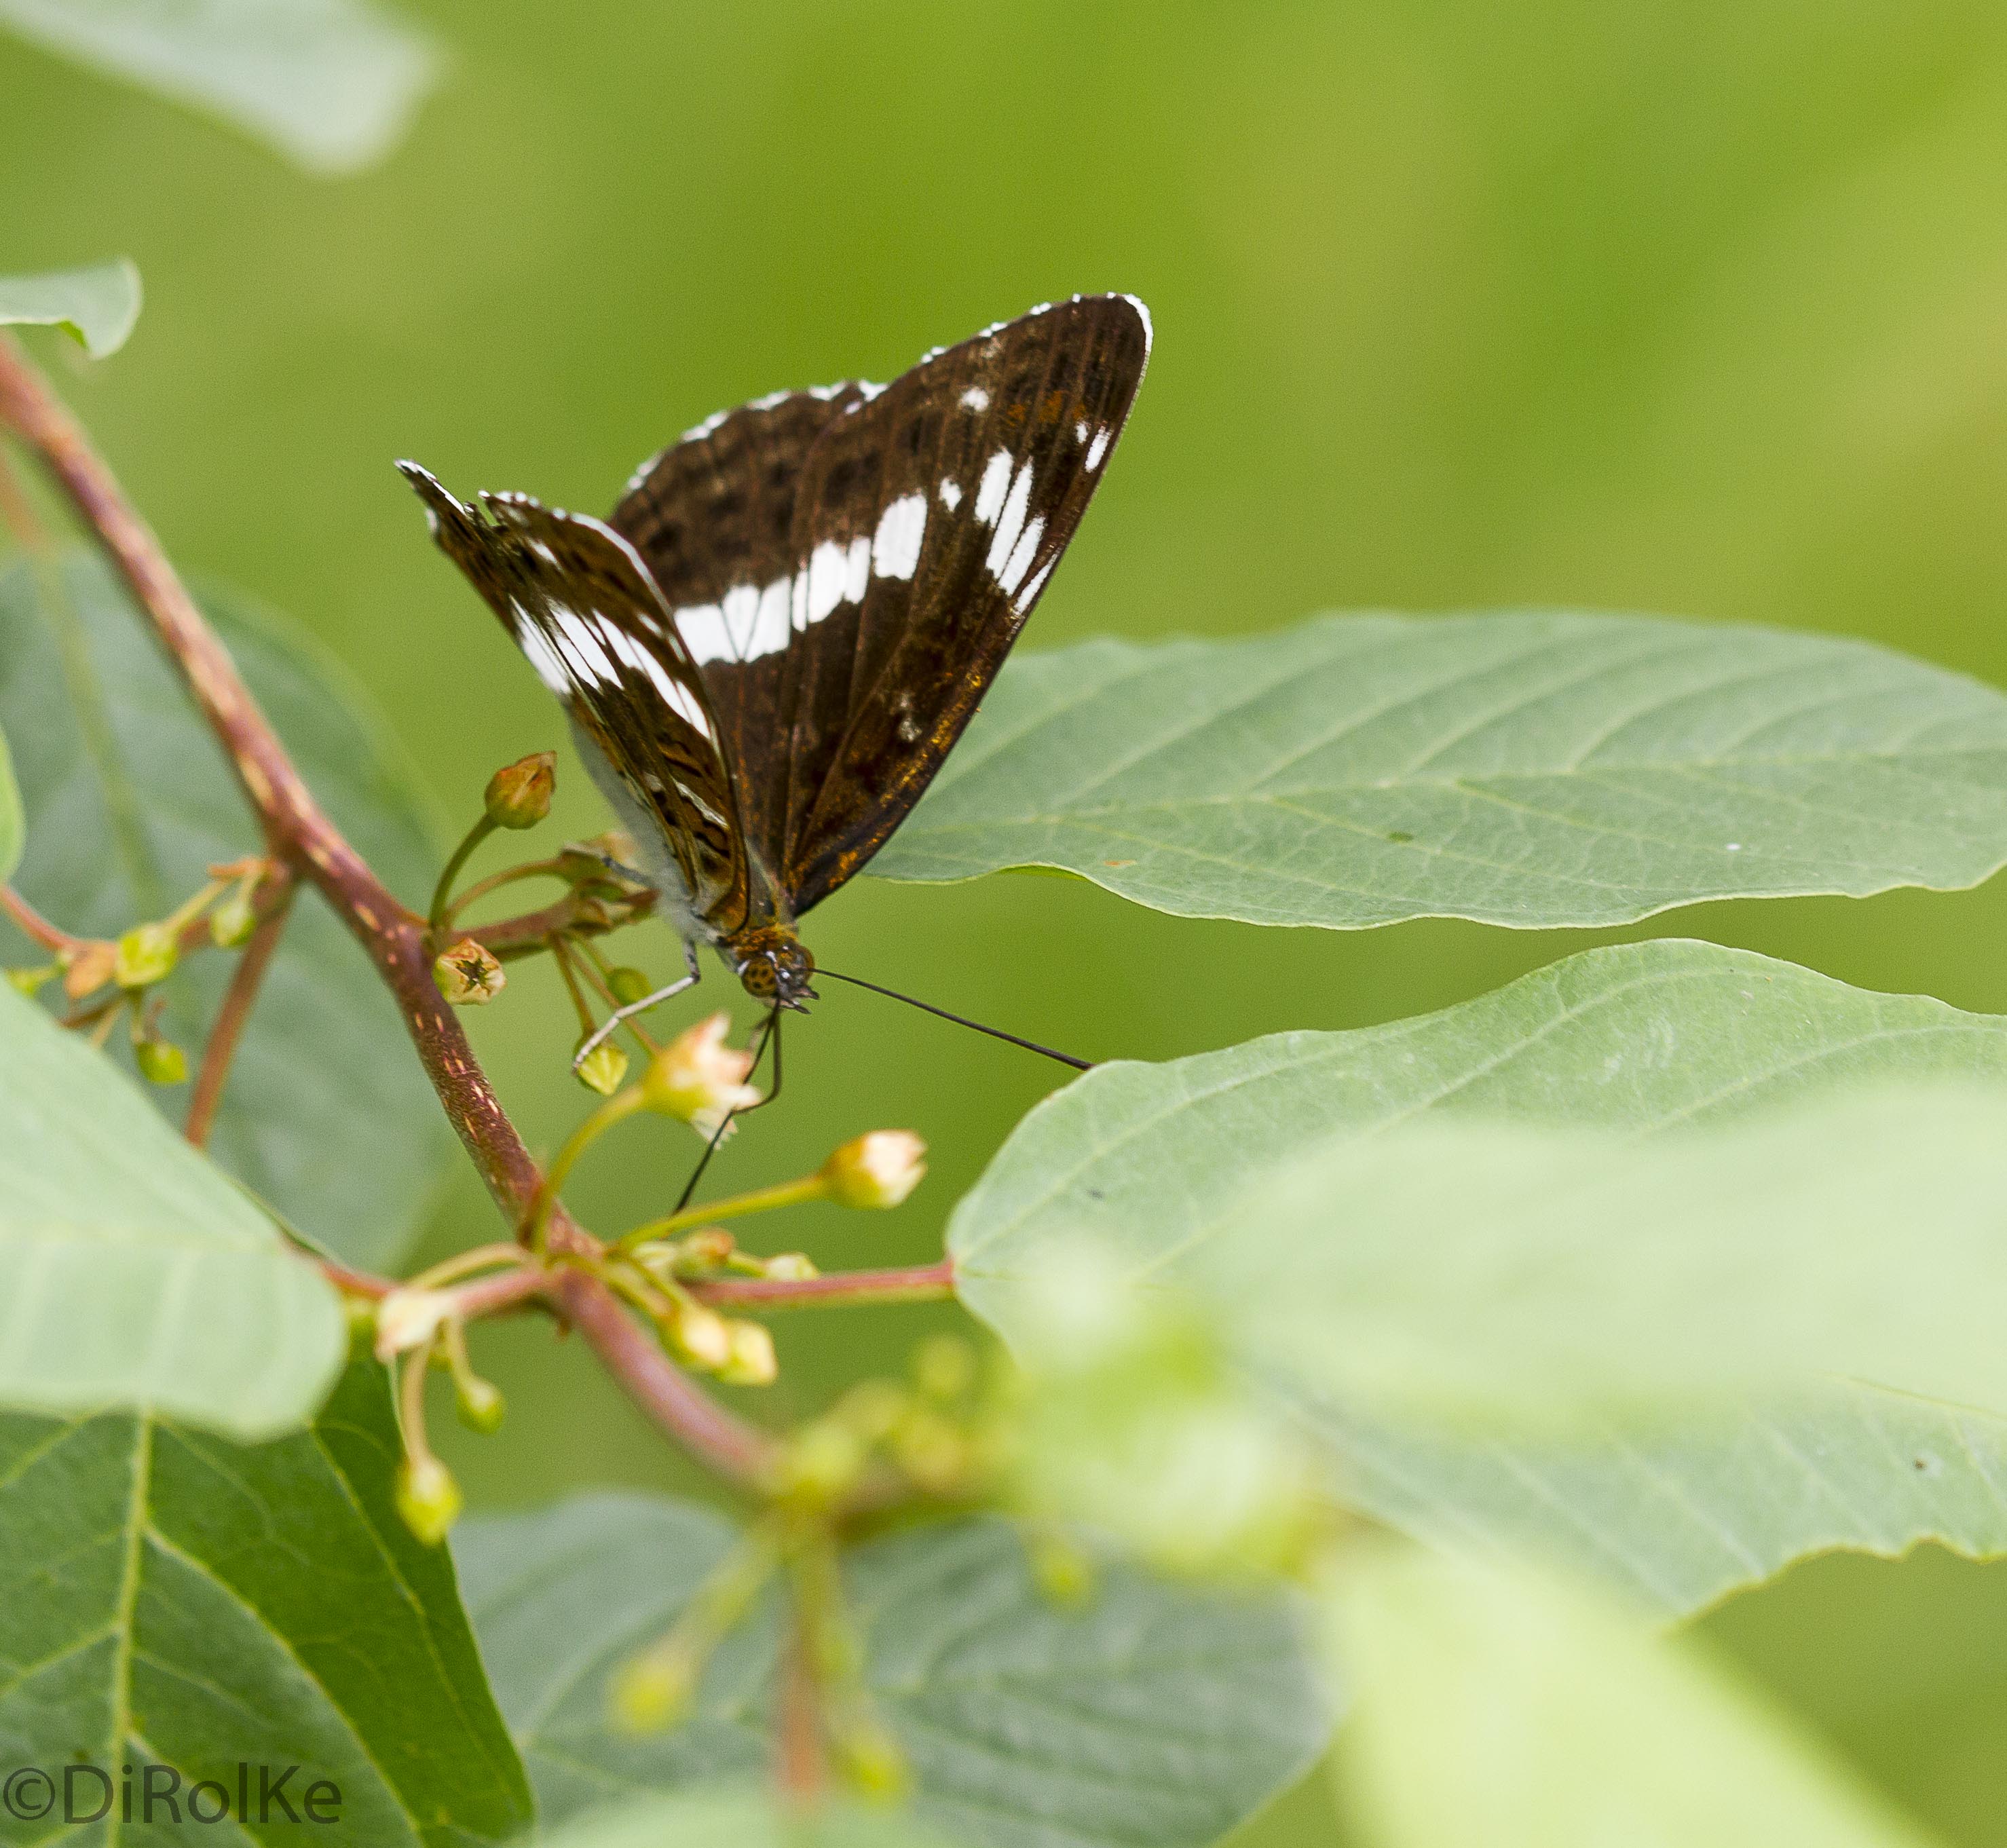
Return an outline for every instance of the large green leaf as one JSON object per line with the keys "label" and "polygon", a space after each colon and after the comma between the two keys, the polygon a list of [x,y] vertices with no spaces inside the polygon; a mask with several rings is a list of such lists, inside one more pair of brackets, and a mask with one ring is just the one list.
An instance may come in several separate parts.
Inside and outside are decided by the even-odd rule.
{"label": "large green leaf", "polygon": [[1448,1114],[1339,1142],[1300,1159],[1254,1194],[1192,1275],[1197,1292],[1265,1370],[1370,1406],[1437,1415],[1473,1429],[1518,1430],[1585,1407],[1716,1404],[1737,1391],[1850,1376],[2007,1411],[2007,1084],[1842,1094],[1741,1123],[1628,1141],[1604,1130],[1499,1124]]}
{"label": "large green leaf", "polygon": [[376,162],[398,143],[439,69],[439,56],[426,36],[366,0],[0,0],[0,25],[96,70],[207,113],[260,139],[310,171],[333,173],[353,171]]}
{"label": "large green leaf", "polygon": [[340,1363],[346,1320],[339,1298],[312,1264],[287,1247],[277,1229],[204,1157],[189,1148],[104,1059],[6,984],[0,983],[0,1405],[68,1412],[128,1404],[159,1409],[242,1436],[261,1435],[306,1423]]}
{"label": "large green leaf", "polygon": [[123,346],[136,323],[143,302],[139,272],[129,259],[120,259],[88,267],[58,272],[0,277],[0,325],[58,326],[71,334],[93,358],[104,358]]}
{"label": "large green leaf", "polygon": [[[0,577],[0,722],[11,739],[30,829],[18,883],[26,896],[66,929],[108,935],[165,911],[202,883],[206,865],[258,851],[258,831],[219,753],[136,615],[94,556],[72,554],[47,596],[26,566]],[[398,1014],[358,947],[311,892],[302,894],[239,1049],[209,1148],[216,1158],[299,1227],[354,1262],[379,1265],[393,1258],[422,1218],[447,1152],[449,1132],[412,1054]],[[422,903],[437,859],[407,773],[339,668],[276,619],[227,596],[210,595],[206,605],[263,707],[330,813],[394,891]],[[187,958],[169,986],[169,1028],[193,1049],[220,996],[233,958],[209,950]],[[184,1092],[157,1093],[162,1106],[178,1113]]]}
{"label": "large green leaf", "polygon": [[1621,1613],[1561,1582],[1521,1573],[1405,1554],[1354,1558],[1335,1584],[1333,1602],[1343,1662],[1359,1698],[1340,1740],[1335,1768],[1368,1848],[1926,1848],[1924,1833],[1848,1775],[1825,1748],[1718,1669],[1693,1645],[1649,1638]]}
{"label": "large green leaf", "polygon": [[[1095,1848],[1147,1841],[1160,1848],[1211,1843],[1300,1773],[1323,1744],[1328,1721],[1298,1645],[1293,1611],[1276,1600],[1178,1591],[1111,1565],[1093,1601],[1074,1612],[1055,1610],[1039,1595],[1011,1529],[987,1521],[930,1529],[866,1545],[849,1558],[847,1582],[875,1700],[911,1759],[919,1816],[956,1841],[1002,1848]],[[728,1638],[706,1677],[693,1716],[679,1729],[641,1740],[617,1735],[607,1724],[608,1671],[661,1634],[730,1543],[731,1529],[709,1511],[659,1498],[594,1494],[534,1516],[469,1521],[456,1540],[469,1606],[496,1688],[548,1818],[556,1822],[613,1798],[761,1772],[771,1761],[766,1730],[775,1644],[770,1617]]]}
{"label": "large green leaf", "polygon": [[24,842],[24,822],[10,754],[3,732],[0,733],[0,881],[9,878],[19,862]]}
{"label": "large green leaf", "polygon": [[[391,1504],[398,1441],[383,1370],[358,1359],[310,1431],[248,1449],[148,1417],[109,1414],[67,1423],[19,1416],[0,1419],[0,1730],[8,1766],[95,1764],[117,1780],[122,1765],[172,1767],[185,1786],[213,1778],[235,1793],[239,1762],[249,1763],[254,1811],[259,1766],[300,1766],[287,1788],[296,1808],[308,1786],[325,1778],[339,1788],[338,1827],[289,1824],[275,1807],[270,1824],[217,1838],[287,1843],[312,1836],[362,1848],[501,1841],[521,1831],[531,1815],[527,1782],[487,1688],[444,1550],[422,1546],[404,1529]],[[116,1839],[129,1844],[186,1841],[161,1811],[157,1827],[128,1826]],[[51,1839],[47,1823],[7,1839]],[[89,1781],[79,1784],[79,1807],[97,1800]]]}
{"label": "large green leaf", "polygon": [[940,1838],[895,1811],[859,1807],[839,1800],[806,1816],[758,1790],[725,1790],[657,1798],[588,1813],[540,1839],[545,1848],[665,1848],[687,1843],[693,1848],[944,1848]]}
{"label": "large green leaf", "polygon": [[2007,863],[2007,699],[1970,680],[1854,640],[1660,619],[1534,613],[1413,620],[1377,615],[1329,619],[1250,640],[1135,644],[1106,640],[1012,663],[927,797],[872,869],[896,879],[954,880],[1010,866],[1057,866],[1162,911],[1266,923],[1352,928],[1442,915],[1528,928],[1616,923],[1705,898],[1971,886]]}
{"label": "large green leaf", "polygon": [[[1292,1154],[1347,1127],[1364,1135],[1430,1113],[1460,1110],[1646,1132],[1674,1124],[1723,1123],[1845,1083],[1997,1077],[2007,1074],[2007,1022],[1959,1012],[1931,999],[1864,993],[1792,965],[1704,943],[1662,941],[1585,953],[1446,1012],[1356,1032],[1287,1034],[1163,1066],[1112,1064],[1088,1075],[1033,1112],[957,1211],[951,1233],[965,1299],[1013,1340],[1025,1334],[1046,1251],[1088,1233],[1136,1279],[1177,1277],[1213,1242],[1251,1185]],[[1893,1553],[1927,1536],[1981,1554],[2007,1549],[2007,1427],[1961,1409],[1870,1390],[1836,1387],[1813,1397],[1722,1412],[1675,1430],[1606,1422],[1559,1441],[1527,1434],[1511,1444],[1367,1412],[1325,1395],[1303,1393],[1291,1402],[1332,1448],[1345,1496],[1375,1515],[1443,1543],[1537,1545],[1618,1580],[1635,1595],[1687,1610],[1822,1546],[1856,1546]]]}

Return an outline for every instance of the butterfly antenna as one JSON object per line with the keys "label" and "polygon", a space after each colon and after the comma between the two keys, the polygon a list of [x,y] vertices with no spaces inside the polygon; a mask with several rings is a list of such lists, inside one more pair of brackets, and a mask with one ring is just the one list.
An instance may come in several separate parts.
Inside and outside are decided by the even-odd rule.
{"label": "butterfly antenna", "polygon": [[679,1214],[687,1207],[707,1166],[731,1126],[738,1117],[773,1102],[780,1095],[782,1081],[780,1030],[781,1008],[777,1006],[767,1016],[747,1077],[753,1076],[771,1043],[774,1056],[772,1087],[757,1103],[728,1112],[711,1137],[704,1151],[679,1197],[674,1211]]}
{"label": "butterfly antenna", "polygon": [[1085,1071],[1095,1068],[1093,1063],[1004,1031],[973,1021],[875,983],[843,975],[820,965],[816,972],[818,976],[825,976],[874,992],[958,1025],[1040,1055],[1078,1070]]}

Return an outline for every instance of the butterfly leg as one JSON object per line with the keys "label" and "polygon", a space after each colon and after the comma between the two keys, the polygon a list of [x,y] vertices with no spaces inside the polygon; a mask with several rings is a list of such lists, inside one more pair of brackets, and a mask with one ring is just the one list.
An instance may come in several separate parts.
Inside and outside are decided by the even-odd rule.
{"label": "butterfly leg", "polygon": [[700,981],[700,970],[694,945],[686,941],[684,944],[687,975],[634,1002],[616,1009],[580,1047],[573,1061],[574,1070],[627,1020],[647,1010],[662,1002],[688,990]]}

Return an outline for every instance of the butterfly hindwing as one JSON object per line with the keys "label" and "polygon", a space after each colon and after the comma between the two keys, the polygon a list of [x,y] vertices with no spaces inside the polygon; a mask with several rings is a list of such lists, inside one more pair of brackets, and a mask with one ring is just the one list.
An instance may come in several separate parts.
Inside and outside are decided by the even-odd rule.
{"label": "butterfly hindwing", "polygon": [[1132,298],[1085,297],[1038,311],[932,355],[886,388],[850,386],[770,400],[726,415],[656,458],[612,516],[658,578],[704,676],[736,766],[753,842],[796,915],[845,882],[881,846],[929,783],[1008,651],[1085,510],[1134,400],[1149,348],[1148,316]]}
{"label": "butterfly hindwing", "polygon": [[691,909],[721,935],[742,927],[761,908],[764,883],[748,862],[737,790],[704,678],[675,629],[661,594],[628,542],[599,521],[546,508],[524,495],[483,496],[479,509],[463,505],[426,471],[408,462],[399,465],[425,503],[437,541],[481,593],[539,675],[615,775],[630,806],[649,819],[671,855]]}

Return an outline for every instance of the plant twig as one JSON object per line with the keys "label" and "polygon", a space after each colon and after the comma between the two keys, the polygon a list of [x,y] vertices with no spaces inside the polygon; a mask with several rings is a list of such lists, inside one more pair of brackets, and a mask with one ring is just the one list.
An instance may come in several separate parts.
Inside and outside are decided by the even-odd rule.
{"label": "plant twig", "polygon": [[41,947],[58,954],[81,949],[88,940],[65,932],[42,916],[9,885],[0,884],[0,908],[23,933]]}
{"label": "plant twig", "polygon": [[267,888],[269,908],[242,950],[207,1038],[183,1127],[186,1140],[198,1148],[206,1145],[238,1046],[287,922],[295,883],[291,870],[282,864],[260,882]]}
{"label": "plant twig", "polygon": [[[424,923],[389,892],[323,811],[160,547],[69,412],[55,397],[12,337],[0,334],[0,421],[37,456],[121,573],[218,742],[263,828],[270,854],[315,885],[366,950],[397,1003],[428,1078],[492,1197],[511,1224],[520,1224],[539,1186],[538,1167],[494,1093],[457,1021],[435,986]],[[728,1476],[742,1483],[760,1478],[774,1441],[699,1392],[598,1279],[570,1268],[556,1287],[559,1303],[635,1403],[665,1430]],[[561,1208],[549,1213],[549,1244],[554,1252],[598,1248]]]}
{"label": "plant twig", "polygon": [[806,1278],[731,1278],[690,1281],[685,1285],[691,1295],[711,1307],[769,1310],[925,1302],[947,1299],[953,1296],[954,1269],[951,1258],[927,1265],[838,1272]]}

